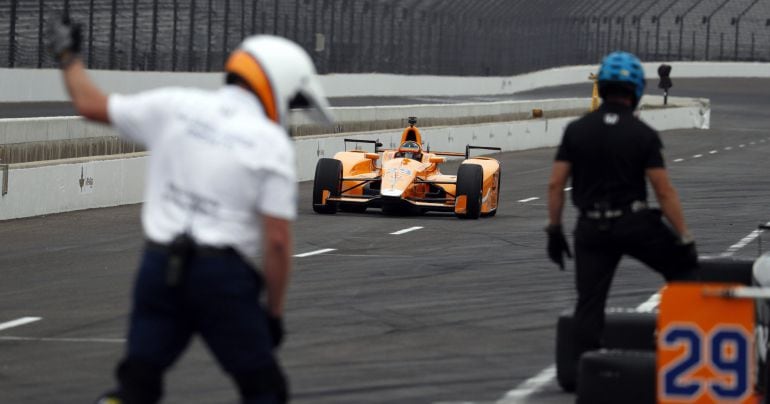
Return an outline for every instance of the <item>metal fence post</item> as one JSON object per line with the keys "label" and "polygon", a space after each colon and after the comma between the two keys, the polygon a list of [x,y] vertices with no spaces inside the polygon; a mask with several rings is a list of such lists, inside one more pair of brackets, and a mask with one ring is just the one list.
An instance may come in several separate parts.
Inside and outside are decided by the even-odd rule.
{"label": "metal fence post", "polygon": [[133,0],[132,11],[132,25],[131,48],[131,54],[129,70],[135,70],[136,62],[136,36],[137,30],[138,8],[138,0]]}
{"label": "metal fence post", "polygon": [[[225,6],[224,15],[223,37],[222,54],[223,58],[227,57],[228,51],[229,18],[230,0],[225,0],[224,5]],[[223,65],[226,59],[225,59],[222,61]]]}
{"label": "metal fence post", "polygon": [[172,32],[172,36],[171,67],[171,71],[176,71],[177,59],[177,32],[178,10],[178,0],[173,0],[173,13]]}
{"label": "metal fence post", "polygon": [[8,61],[9,67],[15,67],[16,45],[16,26],[17,12],[18,0],[11,0],[10,15],[9,38],[8,57]]}
{"label": "metal fence post", "polygon": [[[759,2],[759,0],[755,0],[747,7],[737,16],[733,20],[735,27],[736,27],[735,32],[734,58],[735,62],[738,60],[738,56],[740,29],[740,23],[743,16],[752,8]],[[753,41],[753,32],[752,34],[752,43]],[[753,59],[753,50],[752,55],[751,59]]]}
{"label": "metal fence post", "polygon": [[206,58],[205,71],[211,71],[211,53],[212,48],[211,44],[212,38],[212,28],[213,0],[208,0],[207,17],[206,42]]}
{"label": "metal fence post", "polygon": [[153,12],[152,23],[152,31],[151,46],[150,65],[150,70],[155,70],[157,65],[157,54],[158,20],[158,0],[154,0],[153,3],[152,14]]}
{"label": "metal fence post", "polygon": [[718,12],[728,3],[733,0],[726,0],[720,4],[710,15],[705,18],[707,25],[706,47],[705,56],[705,60],[709,60],[710,50],[710,34],[711,20],[714,15]]}
{"label": "metal fence post", "polygon": [[274,35],[278,35],[279,10],[279,0],[274,0],[273,19],[273,33]]}
{"label": "metal fence post", "polygon": [[90,0],[89,5],[89,23],[88,30],[89,34],[88,45],[88,54],[87,67],[92,67],[93,59],[93,29],[94,23],[93,25],[94,11],[94,0]]}
{"label": "metal fence post", "polygon": [[41,68],[43,64],[44,52],[43,28],[44,26],[44,0],[39,0],[38,28],[38,54],[37,67]]}
{"label": "metal fence post", "polygon": [[187,59],[188,71],[193,71],[194,53],[194,36],[195,18],[196,0],[191,0],[190,8],[189,13],[190,17],[189,28],[188,51]]}
{"label": "metal fence post", "polygon": [[[683,52],[682,48],[683,46],[684,28],[684,24],[686,16],[694,9],[705,0],[699,0],[691,6],[684,12],[681,15],[677,16],[675,22],[680,25],[679,40],[679,59],[681,60],[683,57]],[[693,35],[693,49],[692,51],[694,56],[695,41],[694,43],[695,37]]]}

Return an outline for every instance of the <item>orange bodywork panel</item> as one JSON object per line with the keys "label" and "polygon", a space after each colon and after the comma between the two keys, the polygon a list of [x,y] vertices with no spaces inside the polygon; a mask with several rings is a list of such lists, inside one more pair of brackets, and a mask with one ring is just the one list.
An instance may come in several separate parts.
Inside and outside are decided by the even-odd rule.
{"label": "orange bodywork panel", "polygon": [[758,402],[754,393],[755,377],[755,314],[754,301],[750,299],[731,299],[719,296],[717,290],[739,285],[722,284],[672,283],[663,288],[659,311],[657,329],[657,400],[658,404],[703,403],[726,403],[745,404]]}

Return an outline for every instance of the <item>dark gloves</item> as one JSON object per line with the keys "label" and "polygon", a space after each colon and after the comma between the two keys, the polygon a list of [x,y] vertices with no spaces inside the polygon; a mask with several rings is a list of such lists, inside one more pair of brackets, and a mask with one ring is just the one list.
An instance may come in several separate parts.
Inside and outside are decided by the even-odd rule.
{"label": "dark gloves", "polygon": [[281,344],[283,340],[284,336],[284,332],[283,321],[281,317],[276,317],[270,314],[267,315],[269,333],[272,340],[273,346],[274,348],[278,348]]}
{"label": "dark gloves", "polygon": [[68,16],[64,15],[61,19],[55,19],[49,24],[46,36],[46,43],[48,49],[57,61],[64,66],[80,53],[82,41],[81,29],[81,25],[72,23]]}
{"label": "dark gloves", "polygon": [[698,256],[695,241],[691,235],[688,234],[683,236],[679,236],[679,239],[677,240],[677,244],[682,250],[683,261],[682,265],[687,268],[691,268],[697,266],[698,260]]}
{"label": "dark gloves", "polygon": [[572,258],[572,254],[570,250],[569,245],[564,235],[561,225],[548,225],[545,229],[548,236],[547,252],[550,259],[559,266],[560,270],[564,270],[564,261],[563,254],[565,253],[570,258]]}

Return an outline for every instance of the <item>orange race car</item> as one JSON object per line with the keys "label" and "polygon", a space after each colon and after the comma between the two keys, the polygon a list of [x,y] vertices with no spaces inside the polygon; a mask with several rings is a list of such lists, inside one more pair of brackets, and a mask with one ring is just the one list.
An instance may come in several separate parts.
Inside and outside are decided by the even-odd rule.
{"label": "orange race car", "polygon": [[[416,118],[410,117],[408,127],[403,131],[398,150],[379,149],[383,145],[377,141],[346,139],[344,143],[369,143],[374,145],[374,153],[357,150],[348,150],[336,153],[334,158],[322,158],[317,162],[313,190],[313,208],[316,213],[333,214],[339,209],[345,211],[362,212],[370,207],[381,208],[384,213],[420,213],[428,211],[454,212],[457,217],[475,219],[481,216],[495,216],[498,208],[500,180],[500,164],[496,159],[488,157],[469,157],[472,149],[502,150],[496,147],[466,146],[466,153],[450,152],[433,152],[423,150],[421,133],[416,126]],[[461,156],[465,158],[455,175],[442,174],[438,166],[446,161],[445,156]]]}

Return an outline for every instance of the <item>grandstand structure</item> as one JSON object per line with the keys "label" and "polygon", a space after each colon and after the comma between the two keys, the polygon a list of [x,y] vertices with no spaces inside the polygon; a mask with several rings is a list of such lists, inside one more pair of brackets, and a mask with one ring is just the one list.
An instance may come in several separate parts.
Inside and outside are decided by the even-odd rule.
{"label": "grandstand structure", "polygon": [[53,62],[44,50],[45,23],[65,12],[84,25],[84,55],[90,69],[170,71],[220,71],[225,57],[244,36],[256,33],[276,34],[291,38],[310,51],[321,73],[356,73],[377,72],[397,74],[483,76],[510,75],[564,65],[597,63],[602,54],[619,49],[635,52],[644,60],[681,60],[770,61],[770,0],[621,0],[612,2],[545,0],[151,0],[7,0],[0,3],[0,67],[21,68],[53,67]]}

